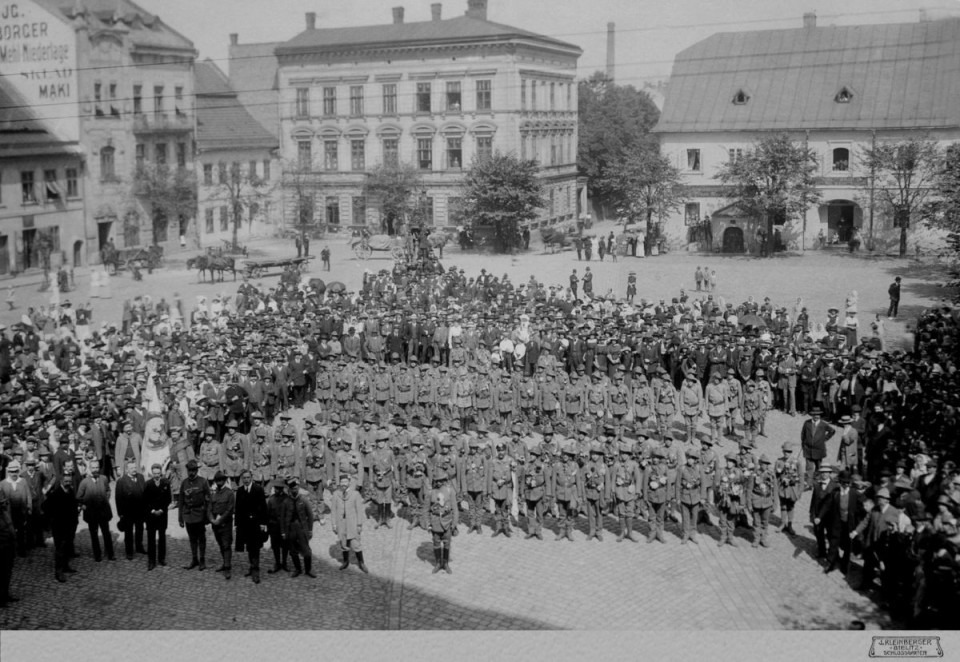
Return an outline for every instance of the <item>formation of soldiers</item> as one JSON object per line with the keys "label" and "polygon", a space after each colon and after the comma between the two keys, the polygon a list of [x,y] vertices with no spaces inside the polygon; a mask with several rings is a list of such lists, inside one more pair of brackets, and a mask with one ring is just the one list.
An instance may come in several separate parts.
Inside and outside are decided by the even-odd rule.
{"label": "formation of soldiers", "polygon": [[[437,571],[449,569],[449,548],[461,517],[477,533],[488,518],[493,534],[509,536],[522,523],[527,538],[542,538],[545,524],[552,519],[558,540],[572,539],[579,516],[586,515],[588,538],[603,539],[605,515],[617,519],[617,540],[633,540],[637,522],[647,521],[647,540],[665,542],[664,523],[679,520],[682,542],[698,542],[698,528],[707,520],[721,529],[720,544],[735,544],[734,528],[742,526],[755,546],[768,545],[767,529],[777,505],[784,533],[793,536],[792,505],[814,483],[806,451],[784,443],[779,459],[753,453],[769,409],[812,412],[820,406],[831,421],[856,416],[862,433],[841,466],[876,483],[902,463],[912,472],[918,453],[936,459],[939,468],[955,458],[956,376],[944,368],[955,354],[956,316],[938,308],[919,320],[915,352],[881,352],[869,336],[858,341],[839,328],[833,308],[822,336],[812,329],[806,308],[794,312],[750,299],[735,307],[710,293],[693,300],[683,290],[670,303],[574,297],[570,289],[531,282],[517,285],[482,271],[475,279],[454,270],[367,274],[360,293],[323,293],[291,283],[270,290],[244,281],[235,297],[218,296],[212,303],[158,305],[141,299],[126,307],[123,323],[78,333],[71,315],[37,313],[12,329],[0,331],[4,461],[33,462],[52,483],[95,462],[112,478],[131,460],[145,476],[159,463],[176,496],[194,461],[199,478],[238,484],[246,471],[264,488],[295,481],[317,520],[324,524],[327,503],[344,480],[373,506],[374,526],[390,526],[396,512],[433,534]],[[319,412],[296,423],[291,413],[302,409]]]}

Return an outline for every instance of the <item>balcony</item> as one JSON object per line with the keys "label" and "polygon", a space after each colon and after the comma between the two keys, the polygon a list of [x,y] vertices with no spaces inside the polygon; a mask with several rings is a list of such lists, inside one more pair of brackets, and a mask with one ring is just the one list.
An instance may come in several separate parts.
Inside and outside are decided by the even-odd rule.
{"label": "balcony", "polygon": [[183,133],[193,132],[193,121],[189,115],[181,113],[144,113],[134,115],[134,123],[133,130],[135,134]]}

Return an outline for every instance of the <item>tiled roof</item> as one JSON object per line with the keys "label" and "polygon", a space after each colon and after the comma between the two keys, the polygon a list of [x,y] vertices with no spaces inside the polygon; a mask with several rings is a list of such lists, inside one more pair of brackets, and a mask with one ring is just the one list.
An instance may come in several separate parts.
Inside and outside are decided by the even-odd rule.
{"label": "tiled roof", "polygon": [[197,117],[197,146],[202,151],[225,149],[239,150],[248,149],[274,149],[279,147],[278,139],[259,123],[239,101],[236,94],[230,87],[226,76],[210,59],[195,64],[195,86]]}
{"label": "tiled roof", "polygon": [[26,157],[79,155],[81,150],[77,143],[64,141],[55,135],[30,107],[28,101],[11,85],[0,76],[0,159],[26,156]]}
{"label": "tiled roof", "polygon": [[229,55],[229,81],[238,98],[256,120],[275,136],[279,136],[279,119],[278,108],[279,98],[277,82],[278,63],[274,51],[279,42],[267,43],[239,44],[230,46]]}
{"label": "tiled roof", "polygon": [[[677,54],[657,132],[679,132],[832,129],[931,128],[960,127],[960,18],[918,23],[805,28],[716,34]],[[838,103],[835,98],[844,87],[851,95],[848,103]],[[736,104],[733,99],[742,90],[747,97],[746,103]]]}
{"label": "tiled roof", "polygon": [[62,15],[67,22],[75,17],[78,9],[83,9],[89,26],[95,29],[109,29],[114,27],[114,16],[120,20],[120,24],[128,30],[131,42],[136,46],[168,49],[194,50],[194,45],[189,39],[167,25],[157,16],[145,10],[129,0],[33,0],[51,13]]}
{"label": "tiled roof", "polygon": [[536,40],[553,46],[582,52],[578,46],[528,31],[464,15],[449,19],[439,20],[354,27],[324,28],[305,31],[276,48],[277,55],[292,54],[310,50],[349,46],[370,46],[376,44],[402,44],[406,45],[471,41],[488,41],[518,37]]}

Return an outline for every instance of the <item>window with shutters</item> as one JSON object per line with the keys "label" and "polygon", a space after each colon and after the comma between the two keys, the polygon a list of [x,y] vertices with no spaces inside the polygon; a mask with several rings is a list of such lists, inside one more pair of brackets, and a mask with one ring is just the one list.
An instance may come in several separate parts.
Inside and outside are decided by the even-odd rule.
{"label": "window with shutters", "polygon": [[59,187],[59,183],[57,177],[57,171],[54,169],[46,169],[44,172],[44,184],[45,200],[48,202],[56,202],[61,200],[61,195]]}
{"label": "window with shutters", "polygon": [[695,172],[699,172],[701,169],[701,162],[700,149],[686,149],[687,157],[687,170]]}

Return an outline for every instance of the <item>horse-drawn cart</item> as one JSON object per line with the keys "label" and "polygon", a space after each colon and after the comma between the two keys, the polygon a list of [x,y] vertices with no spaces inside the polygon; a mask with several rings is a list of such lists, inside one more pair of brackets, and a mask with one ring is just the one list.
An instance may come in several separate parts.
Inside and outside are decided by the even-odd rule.
{"label": "horse-drawn cart", "polygon": [[260,278],[267,275],[268,270],[276,268],[281,268],[285,270],[289,267],[294,267],[298,272],[303,273],[311,260],[315,259],[315,256],[309,256],[285,258],[267,258],[251,260],[245,260],[243,275],[252,278]]}
{"label": "horse-drawn cart", "polygon": [[110,273],[115,273],[127,266],[131,266],[135,264],[140,268],[146,268],[151,271],[163,265],[163,247],[159,245],[153,245],[148,248],[140,248],[140,247],[120,249],[104,247],[101,251],[101,263],[109,268]]}
{"label": "horse-drawn cart", "polygon": [[394,260],[400,260],[404,258],[406,254],[406,249],[404,245],[404,240],[401,236],[377,235],[366,237],[355,237],[350,241],[350,246],[357,258],[363,260],[369,259],[374,251],[381,252],[389,252]]}

